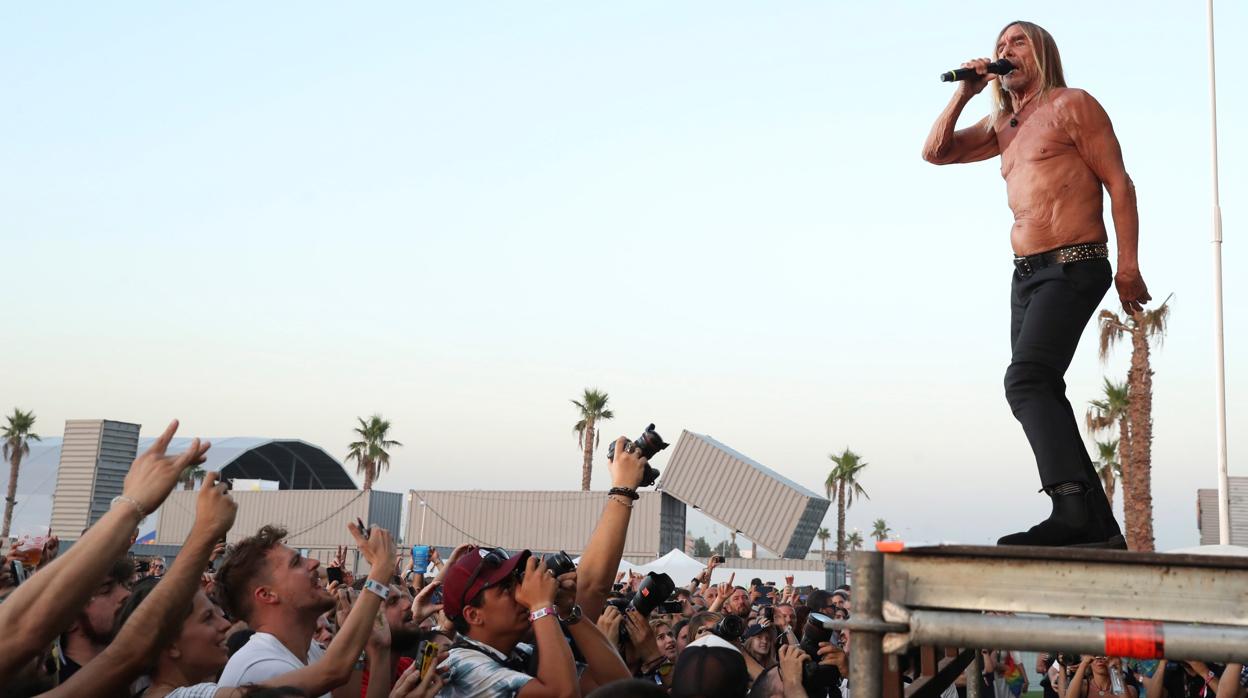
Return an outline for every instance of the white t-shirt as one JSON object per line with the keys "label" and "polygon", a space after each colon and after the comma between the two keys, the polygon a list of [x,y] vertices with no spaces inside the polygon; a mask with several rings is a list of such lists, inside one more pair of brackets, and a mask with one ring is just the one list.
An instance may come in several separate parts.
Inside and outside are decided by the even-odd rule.
{"label": "white t-shirt", "polygon": [[[302,668],[321,659],[325,652],[317,645],[311,642],[308,654],[308,664],[303,663],[274,636],[268,633],[258,632],[251,636],[250,640],[230,658],[217,684],[224,687],[235,687],[251,683],[259,683]],[[330,694],[326,693],[320,698],[331,698]]]}

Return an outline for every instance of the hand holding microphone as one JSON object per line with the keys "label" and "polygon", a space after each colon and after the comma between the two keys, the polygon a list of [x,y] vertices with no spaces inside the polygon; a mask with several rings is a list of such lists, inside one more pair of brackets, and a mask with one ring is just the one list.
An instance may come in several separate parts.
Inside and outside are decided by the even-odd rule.
{"label": "hand holding microphone", "polygon": [[961,68],[942,73],[940,77],[943,82],[962,82],[960,89],[972,95],[977,94],[992,80],[998,75],[1004,75],[1014,70],[1015,66],[1005,58],[990,62],[987,58],[981,58],[964,63]]}

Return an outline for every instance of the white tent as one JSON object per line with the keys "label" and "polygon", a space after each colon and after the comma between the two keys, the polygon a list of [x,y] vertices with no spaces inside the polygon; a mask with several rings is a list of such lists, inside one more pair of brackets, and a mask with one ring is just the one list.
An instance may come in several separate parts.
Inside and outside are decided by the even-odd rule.
{"label": "white tent", "polygon": [[[727,582],[731,576],[736,586],[748,586],[749,581],[756,577],[765,582],[772,581],[782,588],[785,576],[792,575],[796,586],[813,586],[822,589],[826,583],[826,577],[823,571],[809,570],[760,569],[717,567],[712,576],[712,583]],[[665,555],[649,563],[635,567],[635,571],[644,574],[652,571],[668,574],[678,586],[685,586],[702,572],[705,564],[679,550],[674,549]]]}
{"label": "white tent", "polygon": [[[632,570],[636,571],[636,566],[626,561],[621,560],[617,568],[617,572],[626,572]],[[581,557],[577,557],[573,561],[578,567],[581,562]]]}
{"label": "white tent", "polygon": [[673,549],[668,553],[653,561],[636,567],[635,571],[644,574],[651,572],[667,573],[678,586],[687,586],[692,578],[699,576],[704,568],[704,564],[677,549]]}

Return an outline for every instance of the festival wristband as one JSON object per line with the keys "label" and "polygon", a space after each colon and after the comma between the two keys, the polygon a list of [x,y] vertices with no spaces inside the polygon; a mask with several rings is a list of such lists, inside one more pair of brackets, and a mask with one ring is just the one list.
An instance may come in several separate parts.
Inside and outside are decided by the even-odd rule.
{"label": "festival wristband", "polygon": [[557,618],[557,609],[553,606],[548,606],[530,612],[529,617],[530,623],[535,622],[541,618],[548,616],[553,616]]}
{"label": "festival wristband", "polygon": [[388,586],[381,584],[370,578],[365,581],[364,590],[371,592],[384,600],[386,599],[390,591]]}

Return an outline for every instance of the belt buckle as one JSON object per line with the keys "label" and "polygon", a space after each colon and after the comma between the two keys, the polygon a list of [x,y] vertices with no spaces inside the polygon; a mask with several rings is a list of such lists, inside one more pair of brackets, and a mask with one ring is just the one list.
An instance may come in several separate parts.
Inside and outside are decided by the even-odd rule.
{"label": "belt buckle", "polygon": [[1013,261],[1019,274],[1024,277],[1032,275],[1035,271],[1029,258],[1025,257],[1016,257]]}

